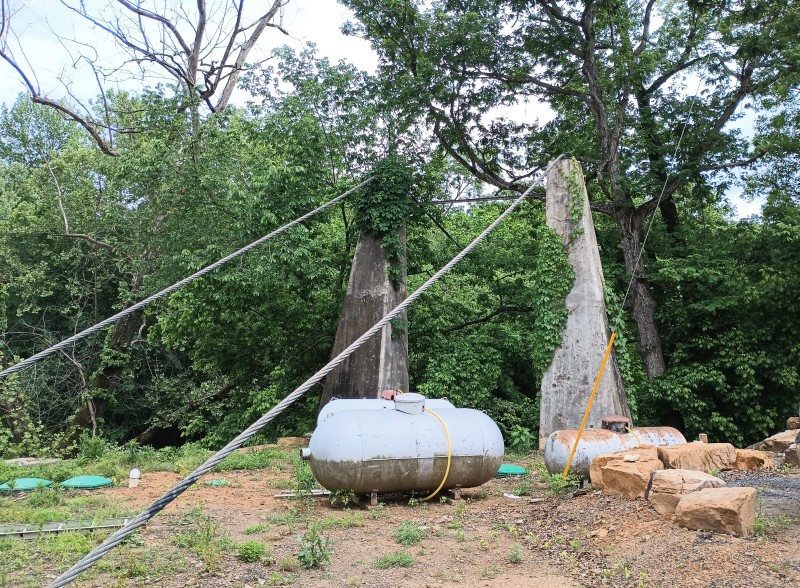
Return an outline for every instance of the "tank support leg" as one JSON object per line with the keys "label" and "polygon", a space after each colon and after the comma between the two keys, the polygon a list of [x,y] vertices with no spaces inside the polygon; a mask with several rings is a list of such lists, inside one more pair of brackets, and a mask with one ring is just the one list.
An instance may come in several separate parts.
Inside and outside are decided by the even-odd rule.
{"label": "tank support leg", "polygon": [[378,504],[378,500],[377,495],[378,497],[378,492],[377,490],[373,490],[370,494],[370,506],[377,506]]}
{"label": "tank support leg", "polygon": [[452,505],[461,500],[461,493],[460,495],[461,487],[457,486],[447,491],[448,496],[446,500],[448,504]]}

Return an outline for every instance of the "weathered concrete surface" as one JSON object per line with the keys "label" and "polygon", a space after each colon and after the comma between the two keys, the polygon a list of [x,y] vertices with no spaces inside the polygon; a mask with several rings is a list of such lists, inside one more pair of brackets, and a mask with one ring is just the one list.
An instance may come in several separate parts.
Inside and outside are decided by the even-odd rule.
{"label": "weathered concrete surface", "polygon": [[[559,234],[568,252],[569,259],[575,273],[575,283],[565,302],[569,313],[561,344],[556,352],[552,363],[543,376],[542,385],[539,440],[542,449],[552,431],[579,427],[610,336],[604,297],[603,278],[596,237],[582,172],[579,165],[571,160],[564,159],[551,170],[547,179],[546,223]],[[603,416],[612,415],[630,416],[624,388],[613,351],[599,386],[587,425],[599,429]],[[575,202],[571,189],[578,192],[579,201]]]}
{"label": "weathered concrete surface", "polygon": [[[332,353],[333,358],[370,328],[390,310],[406,298],[405,271],[400,287],[396,289],[388,278],[388,264],[379,239],[369,234],[362,234],[357,245]],[[407,358],[408,342],[407,329],[396,329],[391,324],[384,327],[380,333],[368,341],[326,377],[320,406],[324,406],[332,397],[345,398],[375,398],[381,390],[398,388],[408,392],[408,375]],[[404,322],[406,317],[404,312],[397,322]],[[400,235],[405,242],[405,230]]]}

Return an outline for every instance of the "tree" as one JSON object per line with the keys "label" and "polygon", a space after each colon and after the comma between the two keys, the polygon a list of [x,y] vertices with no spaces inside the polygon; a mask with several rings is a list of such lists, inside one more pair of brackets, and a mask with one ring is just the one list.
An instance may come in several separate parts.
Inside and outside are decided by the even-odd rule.
{"label": "tree", "polygon": [[103,105],[99,113],[77,108],[63,101],[43,95],[35,72],[24,71],[24,40],[16,35],[12,27],[13,11],[8,0],[1,0],[0,5],[0,55],[22,78],[29,90],[33,101],[55,109],[79,123],[106,154],[117,155],[115,144],[117,127],[113,127],[106,94],[109,90],[106,83],[112,83],[123,75],[164,76],[175,85],[176,94],[181,97],[177,110],[191,112],[196,132],[202,104],[212,113],[222,111],[227,107],[250,53],[266,29],[273,28],[288,34],[274,19],[290,0],[274,0],[267,2],[265,11],[253,14],[246,8],[244,0],[213,2],[198,0],[192,9],[188,9],[185,2],[167,1],[154,10],[143,0],[108,0],[102,8],[88,7],[85,2],[61,2],[64,6],[94,28],[107,34],[122,50],[127,57],[123,63],[104,64],[90,44],[79,39],[61,40],[77,47],[79,58],[90,66],[98,82]]}
{"label": "tree", "polygon": [[[750,164],[765,153],[751,148],[730,125],[748,98],[766,91],[785,73],[779,46],[764,43],[756,25],[773,26],[785,17],[786,3],[739,4],[728,2],[660,5],[654,0],[623,3],[613,0],[575,2],[499,0],[437,1],[424,8],[419,2],[346,0],[360,21],[347,30],[370,39],[378,50],[387,94],[393,95],[409,116],[422,115],[446,151],[479,179],[504,189],[521,191],[530,172],[561,152],[573,152],[586,168],[593,210],[611,217],[617,229],[619,244],[632,285],[627,303],[638,328],[638,349],[651,378],[665,370],[654,297],[645,271],[645,256],[640,256],[645,221],[659,208],[669,231],[675,231],[679,218],[674,196],[682,187],[693,184],[695,194],[713,195],[712,174]],[[526,101],[541,101],[555,111],[555,119],[547,123],[519,123],[491,116],[493,109]],[[696,94],[692,79],[700,79]]]}

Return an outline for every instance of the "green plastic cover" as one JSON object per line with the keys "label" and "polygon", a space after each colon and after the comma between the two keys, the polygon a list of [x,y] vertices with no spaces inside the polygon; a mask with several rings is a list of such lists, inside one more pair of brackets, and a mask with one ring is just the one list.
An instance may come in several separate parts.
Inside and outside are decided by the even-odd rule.
{"label": "green plastic cover", "polygon": [[0,484],[0,491],[6,492],[11,491],[29,491],[33,490],[39,486],[49,487],[53,485],[51,481],[39,478],[18,478],[9,483]]}
{"label": "green plastic cover", "polygon": [[83,476],[74,477],[64,481],[60,484],[62,487],[80,489],[92,489],[110,486],[113,482],[111,479],[100,476],[85,475]]}
{"label": "green plastic cover", "polygon": [[529,472],[525,468],[512,464],[502,464],[499,469],[495,477],[499,477],[520,476],[525,475]]}

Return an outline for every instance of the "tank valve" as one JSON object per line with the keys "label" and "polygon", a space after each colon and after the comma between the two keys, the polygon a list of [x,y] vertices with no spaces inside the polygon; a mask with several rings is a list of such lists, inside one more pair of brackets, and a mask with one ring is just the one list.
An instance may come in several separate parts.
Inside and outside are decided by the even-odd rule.
{"label": "tank valve", "polygon": [[602,428],[618,433],[626,433],[631,426],[630,419],[624,416],[612,415],[614,416],[606,416],[602,418],[601,424]]}
{"label": "tank valve", "polygon": [[300,451],[300,455],[301,459],[307,461],[311,459],[311,453],[310,448],[301,448]]}

